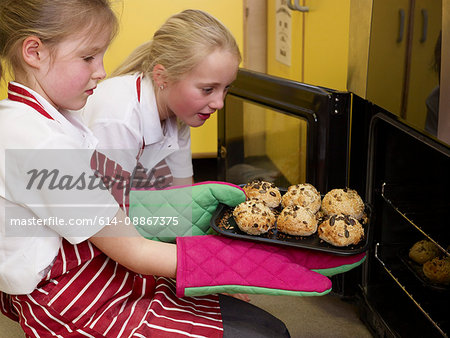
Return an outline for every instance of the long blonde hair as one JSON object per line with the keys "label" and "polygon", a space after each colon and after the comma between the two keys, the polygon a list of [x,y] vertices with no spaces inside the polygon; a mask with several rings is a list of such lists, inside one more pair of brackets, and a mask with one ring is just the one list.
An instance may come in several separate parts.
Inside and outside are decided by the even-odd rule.
{"label": "long blonde hair", "polygon": [[241,62],[241,55],[235,39],[229,30],[218,20],[208,13],[198,10],[189,9],[181,12],[170,17],[153,35],[153,39],[136,48],[129,56],[111,75],[116,76],[138,72],[146,74],[151,74],[155,65],[160,64],[164,66],[165,70],[165,76],[167,80],[176,82],[182,76],[191,70],[206,56],[217,49],[229,51]]}
{"label": "long blonde hair", "polygon": [[[118,30],[118,21],[112,9],[110,0],[0,0],[0,57],[13,72],[23,69],[21,54],[21,45],[28,36],[36,36],[51,49],[69,35],[85,29],[94,35],[106,29],[110,29],[110,40],[114,37]],[[0,80],[3,75],[3,69],[0,63]]]}

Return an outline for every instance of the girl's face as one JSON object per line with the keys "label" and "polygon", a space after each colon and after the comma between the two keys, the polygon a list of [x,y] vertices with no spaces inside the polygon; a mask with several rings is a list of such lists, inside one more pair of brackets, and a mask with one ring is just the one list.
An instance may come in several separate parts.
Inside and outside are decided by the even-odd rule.
{"label": "girl's face", "polygon": [[84,34],[78,34],[70,36],[57,45],[53,57],[48,56],[43,68],[39,72],[37,79],[37,88],[32,88],[47,99],[55,108],[75,110],[81,109],[85,104],[89,96],[92,95],[98,81],[106,77],[106,75],[103,64],[103,58],[109,42],[110,33],[106,30],[100,34],[93,35],[94,37]]}
{"label": "girl's face", "polygon": [[162,93],[165,99],[165,105],[169,112],[177,117],[189,126],[196,127],[203,125],[208,118],[217,110],[223,107],[225,96],[231,83],[236,79],[239,63],[236,56],[227,51],[220,50],[216,50],[201,61],[193,70],[186,74],[178,81],[173,83],[169,83]]}

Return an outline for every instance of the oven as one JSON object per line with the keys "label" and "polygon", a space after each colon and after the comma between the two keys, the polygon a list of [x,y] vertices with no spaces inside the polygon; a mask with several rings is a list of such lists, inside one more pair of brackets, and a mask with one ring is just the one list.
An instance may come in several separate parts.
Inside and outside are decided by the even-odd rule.
{"label": "oven", "polygon": [[255,179],[268,180],[281,187],[303,182],[311,183],[323,194],[332,189],[348,187],[357,190],[371,210],[370,218],[371,228],[366,262],[361,266],[345,274],[333,277],[333,292],[341,297],[357,302],[361,319],[376,336],[385,337],[428,336],[448,336],[450,327],[448,312],[450,301],[450,288],[448,284],[431,282],[409,258],[408,253],[414,243],[425,238],[439,248],[440,258],[449,257],[450,225],[446,213],[450,206],[450,146],[413,127],[399,117],[350,92],[342,92],[292,81],[240,68],[237,78],[226,97],[224,108],[219,112],[218,179],[238,184],[244,184]]}
{"label": "oven", "polygon": [[450,186],[450,153],[448,147],[429,138],[380,111],[372,119],[370,127],[366,198],[376,211],[373,218],[375,232],[370,251],[369,260],[363,272],[362,295],[362,312],[364,321],[380,334],[387,332],[393,336],[447,336],[450,331],[449,307],[450,303],[450,285],[429,280],[423,273],[423,266],[410,259],[408,252],[414,243],[426,239],[435,244],[443,255],[449,256],[450,232],[447,214],[450,204],[448,193]]}

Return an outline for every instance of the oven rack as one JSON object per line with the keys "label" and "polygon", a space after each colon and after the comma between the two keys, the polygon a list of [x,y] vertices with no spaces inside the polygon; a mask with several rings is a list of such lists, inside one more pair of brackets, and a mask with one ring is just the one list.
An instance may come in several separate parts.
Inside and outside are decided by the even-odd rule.
{"label": "oven rack", "polygon": [[441,198],[434,192],[438,191],[435,187],[427,185],[407,185],[393,184],[384,182],[382,185],[381,194],[384,200],[399,214],[405,219],[425,237],[439,247],[442,252],[449,256],[449,243],[443,243],[449,239],[441,234],[449,231],[439,226],[441,224],[445,226],[444,221],[447,216],[449,207],[445,198]]}
{"label": "oven rack", "polygon": [[375,252],[374,254],[376,259],[381,265],[388,274],[393,280],[416,306],[420,311],[436,329],[444,337],[448,337],[448,333],[446,333],[442,326],[437,320],[433,319],[434,315],[427,309],[427,305],[425,300],[426,296],[419,292],[415,293],[418,297],[412,295],[416,292],[410,291],[414,289],[412,283],[408,284],[404,283],[402,278],[399,275],[399,268],[394,266],[394,263],[389,263],[381,257],[381,251],[382,251],[380,243],[376,243],[375,248]]}

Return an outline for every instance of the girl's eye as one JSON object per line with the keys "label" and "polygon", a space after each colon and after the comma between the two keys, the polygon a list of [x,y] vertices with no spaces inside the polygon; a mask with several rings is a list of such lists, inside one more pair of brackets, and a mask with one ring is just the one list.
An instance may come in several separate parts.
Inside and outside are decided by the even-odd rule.
{"label": "girl's eye", "polygon": [[93,56],[85,56],[87,57],[83,57],[83,60],[87,62],[90,62],[95,59],[94,58]]}
{"label": "girl's eye", "polygon": [[213,90],[213,88],[204,88],[202,89],[205,94],[210,94]]}

